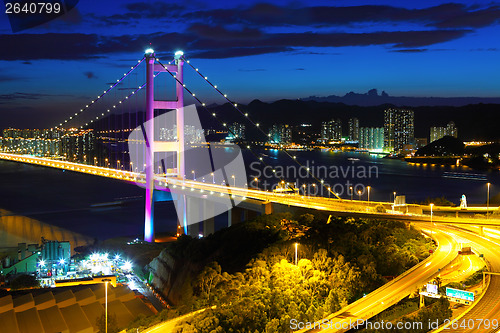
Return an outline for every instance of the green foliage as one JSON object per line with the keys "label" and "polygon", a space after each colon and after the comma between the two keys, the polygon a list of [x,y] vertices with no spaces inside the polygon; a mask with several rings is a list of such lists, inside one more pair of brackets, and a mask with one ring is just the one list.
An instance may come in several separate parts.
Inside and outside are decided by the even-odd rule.
{"label": "green foliage", "polygon": [[[390,333],[424,333],[430,331],[429,323],[437,323],[436,327],[443,324],[445,319],[451,318],[452,314],[449,301],[445,298],[440,298],[428,307],[425,307],[419,310],[415,315],[402,317],[401,322],[406,323],[407,327],[411,327],[411,329],[397,329],[395,322],[392,329],[367,329],[361,331],[364,333]],[[411,323],[417,323],[422,325],[420,326],[410,324]]]}
{"label": "green foliage", "polygon": [[156,315],[148,316],[141,314],[132,321],[127,328],[127,333],[136,333],[138,329],[140,331],[144,329],[155,325],[161,322],[169,320],[179,316],[178,311],[169,309],[165,309]]}
{"label": "green foliage", "polygon": [[385,213],[386,211],[385,207],[383,205],[379,204],[380,205],[375,206],[375,211],[378,213]]}
{"label": "green foliage", "polygon": [[486,269],[486,267],[483,268],[475,272],[470,276],[463,281],[461,282],[466,286],[464,287],[469,287],[475,285],[479,283],[483,280],[483,271],[487,270]]}
{"label": "green foliage", "polygon": [[12,280],[10,285],[12,290],[30,288],[39,287],[39,281],[34,276],[30,275],[19,275],[19,276]]}
{"label": "green foliage", "polygon": [[427,197],[424,201],[419,204],[424,205],[430,205],[432,202],[434,205],[441,206],[446,206],[455,207],[456,205],[443,196],[442,197],[438,197],[434,198]]}
{"label": "green foliage", "polygon": [[[178,309],[181,313],[203,308],[208,309],[186,320],[177,332],[192,332],[210,333],[217,332],[289,332],[291,319],[302,321],[316,321],[340,309],[378,287],[385,282],[384,276],[396,276],[429,255],[429,249],[433,248],[433,243],[427,240],[415,229],[409,228],[402,222],[365,220],[361,219],[332,217],[322,214],[304,214],[295,218],[289,214],[262,215],[251,222],[241,223],[202,240],[197,240],[187,237],[179,239],[174,250],[176,256],[193,255],[196,261],[207,262],[191,282],[186,282],[183,300]],[[298,265],[294,264],[296,241],[298,245]],[[246,264],[246,269],[237,269],[240,264]]]}
{"label": "green foliage", "polygon": [[[116,315],[108,313],[107,322],[107,332],[110,333],[117,333],[120,331],[117,324]],[[96,322],[98,330],[99,333],[104,333],[106,330],[106,321],[105,312],[103,312],[101,316],[97,318]]]}

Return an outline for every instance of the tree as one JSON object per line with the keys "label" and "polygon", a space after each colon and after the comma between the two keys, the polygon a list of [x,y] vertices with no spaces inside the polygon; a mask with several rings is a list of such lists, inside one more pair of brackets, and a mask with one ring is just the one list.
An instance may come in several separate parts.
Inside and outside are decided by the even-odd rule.
{"label": "tree", "polygon": [[23,289],[28,288],[39,287],[39,281],[34,276],[30,275],[20,275],[11,281],[11,287],[13,290],[18,289]]}
{"label": "tree", "polygon": [[204,268],[202,272],[199,275],[197,281],[197,286],[200,292],[200,295],[210,301],[211,292],[214,288],[222,279],[221,270],[221,266],[216,262],[212,262]]}
{"label": "tree", "polygon": [[[110,333],[117,333],[121,330],[119,330],[115,314],[109,314],[109,311],[108,313],[107,324],[108,324],[107,328],[107,332]],[[96,322],[99,333],[105,333],[106,331],[105,323],[106,323],[105,317],[105,313],[104,310],[101,316],[97,318]]]}

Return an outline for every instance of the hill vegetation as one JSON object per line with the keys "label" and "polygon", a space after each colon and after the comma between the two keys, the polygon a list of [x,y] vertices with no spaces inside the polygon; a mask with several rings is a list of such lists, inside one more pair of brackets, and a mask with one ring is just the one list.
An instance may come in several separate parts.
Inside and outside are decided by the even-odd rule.
{"label": "hill vegetation", "polygon": [[[289,214],[273,214],[259,217],[253,221],[242,223],[220,231],[205,239],[182,238],[168,250],[175,259],[184,265],[193,260],[200,269],[184,280],[182,297],[174,310],[179,314],[215,306],[189,319],[179,328],[178,332],[289,332],[291,319],[309,321],[318,320],[352,302],[386,282],[388,278],[398,275],[428,256],[433,244],[416,230],[400,222],[367,220],[348,218],[331,218],[328,223],[328,216],[307,214],[295,217]],[[295,243],[297,247],[298,261],[295,265]]]}

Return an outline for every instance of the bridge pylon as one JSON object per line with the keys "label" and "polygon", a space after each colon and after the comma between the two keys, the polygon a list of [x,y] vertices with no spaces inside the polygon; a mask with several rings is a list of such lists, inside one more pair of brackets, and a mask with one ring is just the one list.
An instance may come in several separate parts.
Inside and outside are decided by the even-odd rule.
{"label": "bridge pylon", "polygon": [[[146,143],[145,158],[146,191],[145,200],[145,217],[144,240],[148,242],[155,242],[154,223],[154,198],[155,152],[177,152],[177,164],[174,170],[178,178],[185,179],[185,159],[184,152],[185,148],[184,125],[184,103],[183,70],[184,61],[182,57],[183,53],[179,50],[175,55],[175,63],[166,65],[166,69],[159,64],[155,64],[156,57],[153,49],[148,49],[145,54],[146,60],[146,118],[144,131],[148,134],[145,138]],[[177,141],[171,142],[155,141],[158,133],[155,133],[154,112],[155,109],[176,109],[176,121]],[[154,95],[154,86],[155,72],[166,72],[167,70],[172,73],[175,73],[176,81],[176,99],[173,101],[165,101],[155,100]],[[187,228],[186,221],[182,221],[184,230]],[[186,204],[184,204],[184,218],[186,215]],[[166,174],[168,170],[164,170]]]}

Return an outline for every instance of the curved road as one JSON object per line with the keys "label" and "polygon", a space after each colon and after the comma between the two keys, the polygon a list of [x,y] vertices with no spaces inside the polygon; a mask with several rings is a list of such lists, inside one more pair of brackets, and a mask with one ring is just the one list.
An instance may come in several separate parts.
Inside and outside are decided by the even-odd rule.
{"label": "curved road", "polygon": [[[484,295],[467,314],[458,320],[458,326],[455,330],[451,326],[441,331],[443,332],[458,332],[462,333],[467,332],[482,333],[499,331],[500,323],[500,276],[491,275],[490,285]],[[476,234],[453,227],[449,226],[440,226],[439,229],[467,239],[472,243],[472,248],[480,253],[484,255],[485,259],[489,261],[492,272],[500,272],[500,242],[494,239],[482,237]],[[489,319],[491,324],[492,319],[497,319],[497,330],[491,327],[487,328],[484,324],[479,326],[480,320]],[[460,327],[461,324],[465,327]]]}
{"label": "curved road", "polygon": [[314,330],[302,329],[293,332],[316,332],[320,331],[337,332],[344,332],[354,327],[349,325],[355,325],[358,320],[366,320],[381,312],[399,301],[412,292],[438,275],[438,270],[444,267],[457,257],[459,248],[458,242],[451,235],[436,230],[433,236],[439,244],[439,246],[434,254],[422,262],[383,286],[364,297],[323,319],[321,322],[325,324],[319,329]]}

